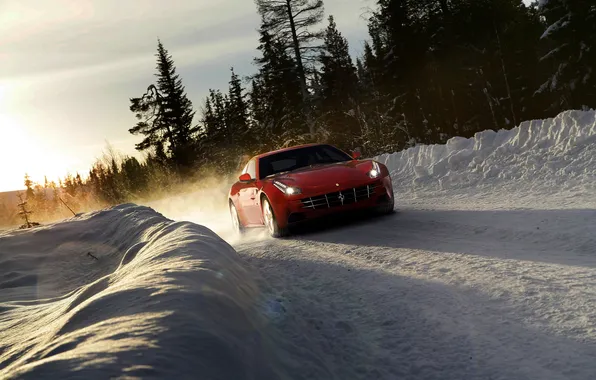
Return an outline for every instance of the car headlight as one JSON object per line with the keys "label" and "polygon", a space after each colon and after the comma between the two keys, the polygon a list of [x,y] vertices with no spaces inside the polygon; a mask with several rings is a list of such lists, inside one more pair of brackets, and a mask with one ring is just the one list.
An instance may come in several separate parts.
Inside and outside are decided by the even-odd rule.
{"label": "car headlight", "polygon": [[373,168],[368,172],[368,176],[373,179],[378,178],[381,174],[381,170],[379,165],[377,162],[373,161]]}
{"label": "car headlight", "polygon": [[272,182],[276,188],[277,188],[285,194],[290,195],[294,195],[301,194],[301,189],[297,187],[293,186],[286,185],[285,183],[277,181]]}

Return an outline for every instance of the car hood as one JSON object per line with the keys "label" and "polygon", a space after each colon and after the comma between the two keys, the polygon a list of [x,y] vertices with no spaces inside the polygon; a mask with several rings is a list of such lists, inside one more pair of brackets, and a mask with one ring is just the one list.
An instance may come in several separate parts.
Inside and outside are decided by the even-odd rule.
{"label": "car hood", "polygon": [[367,173],[372,167],[372,161],[350,161],[311,167],[300,169],[292,172],[280,174],[272,179],[283,181],[290,185],[299,187],[303,189],[314,189],[337,184],[341,187],[349,187],[359,182],[371,181]]}

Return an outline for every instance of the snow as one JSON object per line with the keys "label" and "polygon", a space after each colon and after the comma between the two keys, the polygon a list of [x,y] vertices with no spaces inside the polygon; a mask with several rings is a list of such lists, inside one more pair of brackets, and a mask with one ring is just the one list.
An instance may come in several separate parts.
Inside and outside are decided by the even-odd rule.
{"label": "snow", "polygon": [[568,26],[570,24],[569,19],[571,18],[571,14],[569,13],[549,26],[545,31],[540,38],[540,39],[544,39],[551,35],[553,33]]}
{"label": "snow", "polygon": [[485,131],[469,139],[453,138],[444,145],[419,146],[376,158],[388,165],[394,181],[398,214],[380,219],[343,221],[334,226],[319,224],[287,240],[241,242],[235,245],[241,256],[261,271],[268,289],[288,306],[280,329],[298,345],[308,345],[331,365],[331,371],[342,379],[593,379],[596,368],[596,235],[594,231],[596,211],[594,196],[596,112],[568,111],[552,119],[528,121],[511,130]]}
{"label": "snow", "polygon": [[290,368],[283,357],[283,347],[277,342],[265,318],[266,300],[259,293],[254,276],[231,247],[208,228],[192,223],[171,221],[149,208],[135,205],[123,205],[32,230],[5,232],[0,237],[0,378],[90,378],[137,377],[177,378],[195,375],[208,379],[279,378]]}
{"label": "snow", "polygon": [[481,132],[468,139],[457,137],[451,139],[444,145],[420,145],[401,152],[381,155],[375,158],[390,168],[398,196],[407,200],[448,195],[452,197],[484,196],[495,202],[515,203],[519,206],[540,203],[547,199],[566,206],[594,204],[593,195],[596,189],[596,111],[567,111],[551,119],[527,121],[512,129],[495,131],[489,130]]}
{"label": "snow", "polygon": [[[418,210],[401,205],[401,211],[393,217],[348,224],[304,234],[290,241],[245,244],[238,247],[239,253],[262,272],[266,279],[288,306],[283,330],[286,335],[297,337],[310,327],[309,337],[315,341],[312,350],[320,351],[339,379],[589,379],[596,373],[596,308],[596,259],[594,255],[595,240],[590,222],[596,217],[595,210],[551,211],[516,211]],[[295,338],[296,344],[303,344],[301,338]]]}
{"label": "snow", "polygon": [[596,199],[596,111],[567,111],[552,119],[527,121],[512,130],[484,131],[471,138],[453,138],[443,145],[417,145],[405,151],[376,157],[389,166],[396,192],[396,214],[385,217],[312,224],[287,239],[269,239],[259,230],[240,240],[232,234],[225,205],[227,184],[142,206],[124,205],[30,230],[0,233],[0,378],[61,378],[149,377],[227,379],[589,379],[596,373]]}
{"label": "snow", "polygon": [[560,52],[561,50],[569,45],[568,43],[564,43],[559,46],[553,49],[539,59],[541,62],[551,58]]}

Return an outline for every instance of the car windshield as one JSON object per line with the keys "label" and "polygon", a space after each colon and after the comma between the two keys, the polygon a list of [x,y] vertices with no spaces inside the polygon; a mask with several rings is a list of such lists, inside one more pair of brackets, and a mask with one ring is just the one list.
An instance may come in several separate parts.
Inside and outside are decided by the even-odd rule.
{"label": "car windshield", "polygon": [[349,161],[352,157],[340,150],[330,145],[319,145],[295,149],[274,154],[264,157],[259,160],[259,177],[262,179],[277,174],[315,165],[326,164]]}

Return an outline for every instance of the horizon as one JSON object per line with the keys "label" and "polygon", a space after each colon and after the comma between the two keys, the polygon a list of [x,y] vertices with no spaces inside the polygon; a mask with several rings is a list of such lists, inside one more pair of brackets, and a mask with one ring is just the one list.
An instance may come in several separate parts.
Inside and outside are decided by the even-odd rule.
{"label": "horizon", "polygon": [[[256,72],[257,68],[251,61],[257,54],[259,20],[254,2],[226,0],[213,4],[205,1],[185,0],[176,3],[176,7],[154,0],[149,2],[131,1],[124,4],[111,0],[64,1],[63,7],[55,8],[50,0],[43,0],[34,9],[14,0],[3,0],[0,21],[5,58],[0,63],[0,133],[6,137],[0,144],[0,160],[3,164],[3,177],[0,181],[0,192],[24,190],[23,178],[27,172],[34,182],[43,182],[45,176],[55,181],[69,174],[86,177],[92,165],[109,144],[120,153],[141,158],[142,154],[133,148],[140,139],[127,132],[137,122],[129,108],[129,98],[142,95],[149,84],[154,83],[155,55],[158,37],[172,56],[195,110],[199,111],[209,89],[227,89],[231,66],[242,77]],[[365,15],[368,7],[374,5],[371,0],[326,0],[324,16],[334,15],[338,28],[349,41],[352,56],[359,55],[368,36]]]}

